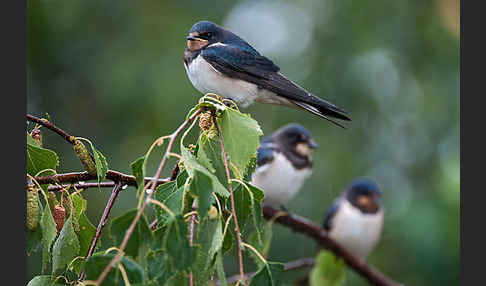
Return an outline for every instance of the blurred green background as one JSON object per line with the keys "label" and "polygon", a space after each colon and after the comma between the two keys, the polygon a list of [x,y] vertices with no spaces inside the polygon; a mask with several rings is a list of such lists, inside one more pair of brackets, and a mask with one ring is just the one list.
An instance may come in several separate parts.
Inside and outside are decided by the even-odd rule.
{"label": "blurred green background", "polygon": [[[27,17],[28,25],[28,85],[27,112],[37,116],[50,115],[53,122],[71,134],[91,139],[107,158],[110,169],[130,173],[130,163],[145,153],[155,139],[170,132],[178,126],[200,95],[188,80],[182,62],[182,55],[188,30],[197,20],[210,20],[231,29],[280,66],[283,73],[312,92],[349,111],[353,120],[347,130],[340,129],[312,114],[284,107],[255,105],[243,110],[259,121],[266,136],[288,122],[298,122],[307,128],[321,147],[314,152],[315,171],[298,196],[287,205],[289,209],[320,224],[333,199],[355,178],[364,176],[374,179],[382,189],[387,216],[382,239],[368,260],[376,268],[406,285],[453,285],[459,283],[460,243],[459,93],[460,81],[459,0],[413,1],[352,1],[348,0],[306,1],[63,1],[28,1]],[[269,260],[282,262],[315,255],[317,248],[313,241],[275,224]],[[57,152],[60,157],[59,172],[81,171],[82,167],[69,144],[48,130],[44,130],[44,146]],[[98,223],[110,191],[91,189],[83,192],[88,201],[88,215],[94,224]],[[120,196],[110,216],[115,217],[136,206],[135,188],[127,188]],[[28,259],[28,281],[40,271],[40,250]],[[154,175],[162,150],[158,147],[150,158],[147,172]],[[346,285],[367,285],[365,281],[350,270]],[[236,257],[229,257],[226,261],[227,275],[236,273]],[[303,275],[304,271],[286,272],[284,278],[289,283]],[[248,270],[254,266],[248,258]]]}

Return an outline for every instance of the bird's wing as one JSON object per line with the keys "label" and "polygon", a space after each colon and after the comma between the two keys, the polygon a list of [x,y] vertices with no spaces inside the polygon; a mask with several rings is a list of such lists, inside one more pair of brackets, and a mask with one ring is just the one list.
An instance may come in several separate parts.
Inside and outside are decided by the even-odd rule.
{"label": "bird's wing", "polygon": [[257,53],[249,52],[229,45],[217,44],[204,49],[201,53],[202,57],[217,70],[227,76],[244,80],[255,84],[260,87],[271,91],[289,100],[298,106],[331,121],[327,116],[333,117],[345,120],[350,120],[346,111],[308,92],[304,89],[281,74],[278,67],[269,59]]}
{"label": "bird's wing", "polygon": [[330,208],[328,210],[325,216],[324,222],[323,223],[323,227],[326,231],[330,231],[330,230],[332,226],[332,220],[337,212],[340,205],[338,200],[334,201]]}
{"label": "bird's wing", "polygon": [[273,161],[274,159],[274,152],[276,151],[274,147],[263,145],[257,149],[257,167],[260,167],[264,165]]}

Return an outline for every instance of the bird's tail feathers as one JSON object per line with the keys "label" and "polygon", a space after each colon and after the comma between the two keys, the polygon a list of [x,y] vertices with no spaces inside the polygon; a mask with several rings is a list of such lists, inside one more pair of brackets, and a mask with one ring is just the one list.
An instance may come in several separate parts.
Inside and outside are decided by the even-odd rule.
{"label": "bird's tail feathers", "polygon": [[346,129],[346,127],[340,123],[335,120],[331,119],[330,116],[341,119],[350,121],[351,120],[348,116],[341,114],[347,112],[339,108],[324,101],[324,102],[330,106],[323,104],[317,107],[311,105],[307,103],[296,101],[290,101],[297,106],[321,117],[342,128]]}

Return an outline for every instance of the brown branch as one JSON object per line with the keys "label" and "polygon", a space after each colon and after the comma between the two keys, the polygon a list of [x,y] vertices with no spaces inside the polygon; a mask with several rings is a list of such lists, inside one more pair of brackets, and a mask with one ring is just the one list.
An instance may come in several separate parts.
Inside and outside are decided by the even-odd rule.
{"label": "brown branch", "polygon": [[362,259],[353,255],[333,240],[329,238],[326,231],[313,223],[302,217],[289,213],[284,213],[271,207],[264,205],[262,208],[264,217],[267,219],[275,219],[275,222],[289,227],[295,231],[302,233],[312,238],[321,246],[333,252],[337,256],[343,259],[347,265],[375,285],[390,286],[394,286],[403,285],[392,280],[370,266]]}
{"label": "brown branch", "polygon": [[185,127],[201,113],[201,109],[199,109],[189,118],[184,121],[179,128],[174,131],[170,136],[170,140],[168,146],[157,171],[152,181],[152,187],[142,205],[138,211],[132,223],[126,232],[125,236],[120,246],[117,254],[110,262],[105,268],[98,278],[96,282],[97,285],[101,285],[101,284],[115,264],[120,260],[123,254],[129,240],[134,230],[148,203],[152,197],[159,178],[163,169],[164,168],[175,141],[175,140]]}
{"label": "brown branch", "polygon": [[228,164],[227,154],[225,149],[221,132],[218,126],[216,118],[214,118],[214,125],[218,134],[220,145],[222,150],[223,160],[227,177],[230,194],[231,205],[232,209],[232,214],[234,219],[235,229],[237,240],[238,251],[239,265],[239,269],[240,275],[243,282],[244,275],[243,263],[242,248],[242,241],[241,234],[238,223],[236,212],[234,200],[234,196],[231,181],[231,177]]}
{"label": "brown branch", "polygon": [[[116,182],[116,184],[112,191],[101,218],[97,227],[97,229],[93,238],[89,249],[85,257],[85,261],[87,261],[94,251],[96,245],[98,241],[101,234],[101,232],[103,228],[106,223],[108,216],[114,204],[114,202],[118,195],[122,187],[122,183],[120,182]],[[79,281],[83,280],[84,276],[84,268],[80,273],[78,278],[78,282]]]}
{"label": "brown branch", "polygon": [[52,123],[45,119],[41,119],[32,115],[28,114],[26,115],[28,120],[39,124],[53,131],[58,134],[71,144],[74,144],[75,140],[75,137],[68,134],[68,133],[56,126]]}
{"label": "brown branch", "polygon": [[[284,271],[288,271],[306,267],[313,267],[315,264],[315,259],[313,258],[301,258],[294,261],[288,262],[284,264]],[[239,274],[227,278],[227,284],[230,284],[235,282],[239,280],[240,279],[240,275]],[[247,280],[253,277],[256,273],[257,272],[251,272],[246,274],[245,273],[244,279]],[[215,283],[217,284],[215,285],[219,285],[219,281]]]}
{"label": "brown branch", "polygon": [[[85,171],[83,172],[77,172],[51,175],[34,177],[35,180],[40,184],[71,183],[77,183],[82,181],[95,180],[97,179],[96,175],[91,175]],[[123,173],[111,170],[108,170],[105,177],[108,180],[121,183],[129,186],[138,187],[135,177],[130,175],[123,174]],[[156,184],[159,185],[165,183],[169,181],[169,179],[158,179]],[[85,188],[92,185],[86,184],[77,184],[76,187]],[[145,179],[145,184],[153,180],[153,178],[147,177]],[[57,190],[60,188],[52,186],[52,190]],[[113,185],[105,185],[108,186],[114,186],[114,182]]]}

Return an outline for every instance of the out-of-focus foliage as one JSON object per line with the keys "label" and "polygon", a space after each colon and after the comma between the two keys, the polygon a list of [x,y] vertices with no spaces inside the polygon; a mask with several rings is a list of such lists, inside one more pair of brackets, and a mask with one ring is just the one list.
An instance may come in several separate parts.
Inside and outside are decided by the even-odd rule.
{"label": "out-of-focus foliage", "polygon": [[[189,82],[182,63],[182,55],[188,30],[197,20],[208,19],[230,28],[279,65],[283,73],[312,92],[349,111],[353,120],[347,130],[342,130],[311,114],[285,107],[256,105],[244,110],[260,123],[265,135],[289,122],[298,122],[307,128],[321,147],[314,152],[314,173],[296,198],[288,204],[287,208],[318,223],[333,200],[353,178],[363,176],[373,178],[383,191],[387,215],[382,239],[368,259],[374,266],[396,280],[409,285],[449,285],[459,283],[459,182],[459,2],[455,0],[415,1],[235,1],[62,1],[28,1],[27,17],[28,25],[28,112],[41,117],[48,113],[52,121],[71,133],[92,140],[110,164],[108,168],[130,173],[130,164],[143,154],[156,138],[169,133],[183,120],[189,108],[195,105],[200,94]],[[269,261],[287,261],[306,256],[316,256],[317,249],[313,241],[274,224],[271,248],[268,253]],[[56,151],[60,159],[57,172],[83,170],[71,147],[54,133],[44,130],[43,147]],[[98,222],[110,192],[93,189],[83,193],[89,204],[87,215],[92,222]],[[110,216],[115,217],[137,205],[134,187],[122,192]],[[37,252],[28,258],[28,281],[41,270],[42,253]],[[146,167],[147,176],[154,174],[162,151],[156,148]],[[366,285],[366,281],[349,270],[345,285]],[[225,259],[226,273],[236,273],[236,259]],[[284,283],[300,277],[303,271],[282,273]]]}

